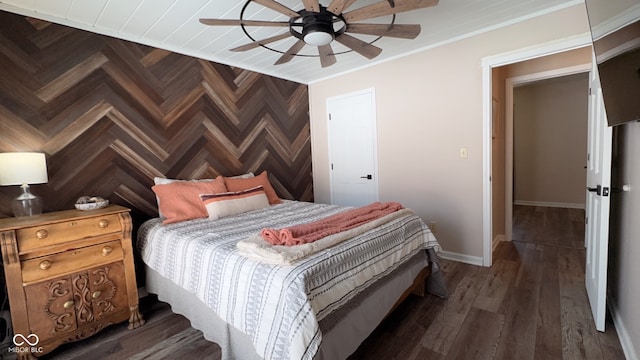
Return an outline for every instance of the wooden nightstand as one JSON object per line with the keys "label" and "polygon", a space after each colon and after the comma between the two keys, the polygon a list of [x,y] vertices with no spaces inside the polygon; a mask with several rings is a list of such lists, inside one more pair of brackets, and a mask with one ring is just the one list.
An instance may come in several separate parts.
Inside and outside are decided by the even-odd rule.
{"label": "wooden nightstand", "polygon": [[[131,220],[128,209],[120,206],[109,206],[102,209],[88,211],[72,210],[47,213],[38,216],[0,219],[0,248],[2,252],[14,333],[25,337],[17,339],[25,344],[12,349],[23,359],[48,353],[62,343],[79,340],[93,335],[108,325],[129,320],[129,330],[145,324],[138,309],[138,299],[131,241]],[[37,337],[37,345],[33,345]]]}

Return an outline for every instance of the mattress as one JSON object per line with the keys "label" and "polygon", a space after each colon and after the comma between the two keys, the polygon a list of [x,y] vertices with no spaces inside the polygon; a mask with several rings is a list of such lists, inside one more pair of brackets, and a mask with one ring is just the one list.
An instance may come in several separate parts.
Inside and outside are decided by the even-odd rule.
{"label": "mattress", "polygon": [[248,337],[258,357],[269,359],[312,359],[318,353],[323,337],[319,322],[340,309],[377,281],[386,277],[425,249],[439,249],[439,245],[422,220],[415,213],[400,217],[348,239],[332,247],[310,255],[289,266],[271,264],[243,256],[237,248],[237,243],[255,234],[265,227],[280,228],[317,220],[344,211],[349,208],[330,205],[288,201],[270,207],[216,220],[200,219],[165,225],[157,218],[144,223],[139,230],[138,249],[145,264],[156,273],[192,295],[209,308],[224,322]]}

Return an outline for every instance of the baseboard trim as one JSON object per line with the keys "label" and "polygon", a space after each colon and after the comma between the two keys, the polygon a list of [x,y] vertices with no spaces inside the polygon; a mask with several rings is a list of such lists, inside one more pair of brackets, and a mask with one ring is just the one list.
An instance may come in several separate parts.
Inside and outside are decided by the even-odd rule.
{"label": "baseboard trim", "polygon": [[585,210],[585,204],[577,203],[572,203],[550,202],[527,201],[514,200],[514,205],[532,206],[547,207],[564,208],[581,209]]}
{"label": "baseboard trim", "polygon": [[639,360],[639,359],[630,336],[624,324],[622,317],[620,316],[618,308],[612,300],[610,296],[607,296],[607,306],[612,317],[614,325],[624,353],[627,360]]}
{"label": "baseboard trim", "polygon": [[441,251],[438,255],[442,258],[448,260],[470,264],[470,265],[483,266],[483,258],[481,257],[473,256],[445,251]]}

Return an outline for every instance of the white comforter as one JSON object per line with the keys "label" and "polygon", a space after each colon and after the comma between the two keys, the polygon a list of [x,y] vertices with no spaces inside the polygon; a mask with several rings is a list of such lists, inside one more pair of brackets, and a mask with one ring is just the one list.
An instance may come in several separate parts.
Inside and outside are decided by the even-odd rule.
{"label": "white comforter", "polygon": [[415,214],[392,218],[389,222],[306,257],[289,266],[271,264],[243,256],[237,248],[237,242],[254,236],[264,227],[280,228],[317,220],[348,209],[337,206],[287,201],[270,207],[216,220],[201,219],[165,225],[158,218],[147,221],[140,228],[137,245],[143,260],[147,265],[196,296],[211,308],[224,320],[251,337],[257,353],[266,359],[312,359],[322,340],[318,322],[371,284],[391,272],[418,252],[428,248],[439,250],[439,245],[422,220]]}

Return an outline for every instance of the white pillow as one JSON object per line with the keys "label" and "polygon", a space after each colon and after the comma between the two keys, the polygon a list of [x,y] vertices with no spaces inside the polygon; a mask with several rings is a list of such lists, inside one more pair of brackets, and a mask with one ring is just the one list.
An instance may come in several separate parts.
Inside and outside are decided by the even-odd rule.
{"label": "white pillow", "polygon": [[215,220],[222,217],[234,215],[253,210],[264,208],[270,206],[267,196],[261,185],[250,189],[234,192],[200,195],[210,219]]}
{"label": "white pillow", "polygon": [[[154,177],[154,184],[157,185],[166,184],[171,183],[177,181],[212,181],[215,179],[202,179],[190,180],[172,179],[161,177]],[[232,176],[232,178],[250,178],[254,177],[254,175],[251,171],[247,173],[235,176]]]}
{"label": "white pillow", "polygon": [[254,173],[253,172],[249,172],[241,175],[238,175],[230,177],[231,178],[250,178],[254,177]]}

